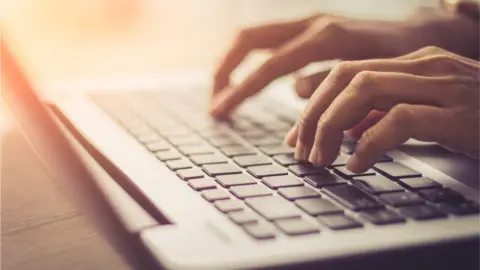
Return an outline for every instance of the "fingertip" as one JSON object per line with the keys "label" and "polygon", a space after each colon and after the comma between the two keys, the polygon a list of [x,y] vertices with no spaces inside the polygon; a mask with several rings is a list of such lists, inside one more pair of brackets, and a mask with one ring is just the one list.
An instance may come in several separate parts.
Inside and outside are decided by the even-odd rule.
{"label": "fingertip", "polygon": [[302,98],[309,98],[312,94],[313,91],[312,88],[313,87],[310,81],[306,78],[301,77],[297,77],[295,81],[295,89],[298,96]]}
{"label": "fingertip", "polygon": [[349,170],[354,173],[359,173],[365,171],[364,166],[360,160],[359,160],[357,155],[355,154],[351,156],[346,165],[348,170]]}
{"label": "fingertip", "polygon": [[346,165],[348,170],[349,170],[354,173],[361,173],[366,171],[374,165],[374,163],[370,162],[365,159],[362,158],[362,160],[356,153],[351,156]]}
{"label": "fingertip", "polygon": [[289,146],[293,147],[296,145],[297,137],[297,133],[298,135],[296,125],[290,129],[286,135],[284,139],[284,144],[288,145]]}

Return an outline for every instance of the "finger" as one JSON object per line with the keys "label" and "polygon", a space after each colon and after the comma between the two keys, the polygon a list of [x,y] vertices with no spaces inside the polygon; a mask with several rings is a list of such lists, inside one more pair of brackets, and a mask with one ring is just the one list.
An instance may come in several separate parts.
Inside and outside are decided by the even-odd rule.
{"label": "finger", "polygon": [[[358,74],[347,87],[335,100],[325,112],[318,123],[318,127],[316,131],[315,140],[310,161],[319,164],[329,164],[335,159],[344,130],[348,130],[363,119],[373,109],[383,111],[387,111],[397,104],[403,103],[412,104],[424,104],[442,107],[447,107],[449,103],[458,93],[458,89],[454,89],[456,79],[448,77],[425,77],[402,73],[382,72],[364,72]],[[435,93],[438,89],[442,89],[441,95]]]}
{"label": "finger", "polygon": [[[309,150],[313,143],[317,122],[320,116],[326,109],[340,92],[344,89],[351,79],[359,72],[363,70],[367,70],[407,72],[413,74],[426,76],[434,74],[443,75],[447,75],[451,73],[451,65],[445,62],[452,60],[447,56],[452,54],[440,48],[432,46],[428,46],[399,57],[387,60],[375,60],[348,62],[342,62],[330,72],[325,81],[314,93],[304,112],[303,117],[294,125],[285,138],[285,143],[292,146],[298,145],[296,153],[299,159],[302,153],[304,158],[309,155]],[[461,59],[462,63],[473,64],[465,59]],[[391,64],[386,63],[388,60]]]}
{"label": "finger", "polygon": [[213,101],[210,113],[217,118],[221,118],[227,115],[247,98],[252,96],[257,93],[278,77],[288,74],[299,69],[312,61],[310,54],[313,49],[306,35],[301,35],[278,50],[275,55],[268,60],[249,76],[240,84],[225,91],[219,92]]}
{"label": "finger", "polygon": [[375,161],[379,159],[386,151],[393,149],[412,138],[424,141],[431,141],[448,143],[448,138],[452,132],[448,126],[440,123],[447,123],[450,117],[446,109],[431,106],[401,104],[396,106],[381,120],[375,125],[366,131],[358,142],[355,153],[349,161],[347,165],[348,169],[354,172],[362,172],[374,165]]}
{"label": "finger", "polygon": [[355,51],[343,46],[338,46],[338,42],[343,43],[352,38],[344,28],[335,21],[329,20],[315,20],[315,27],[310,28],[280,48],[271,59],[267,60],[262,66],[239,85],[231,88],[214,100],[211,112],[212,116],[219,118],[226,116],[230,112],[245,99],[257,93],[278,77],[288,74],[301,68],[313,61],[342,58],[353,59],[356,55]]}
{"label": "finger", "polygon": [[295,89],[298,96],[302,98],[310,98],[314,92],[318,87],[323,80],[327,77],[330,71],[331,70],[326,70],[328,71],[324,71],[306,76],[297,76],[295,79]]}
{"label": "finger", "polygon": [[268,49],[278,47],[302,32],[307,29],[312,20],[317,16],[305,19],[288,22],[277,23],[264,25],[245,29],[237,36],[231,47],[227,52],[221,61],[215,72],[214,79],[213,93],[214,95],[229,85],[229,78],[231,73],[243,60],[248,54],[250,52],[255,49]]}
{"label": "finger", "polygon": [[318,121],[320,117],[330,105],[333,101],[347,86],[356,74],[363,70],[368,70],[373,71],[377,70],[388,71],[396,71],[400,72],[409,70],[410,62],[394,59],[387,60],[346,61],[335,66],[327,77],[315,92],[314,92],[307,105],[302,116],[289,134],[290,137],[285,141],[290,142],[293,138],[297,137],[296,148],[296,158],[303,160],[308,159],[314,139]]}
{"label": "finger", "polygon": [[346,133],[347,134],[354,139],[357,140],[360,138],[365,131],[377,123],[384,117],[386,113],[379,111],[373,110],[368,113],[368,115],[364,118],[357,124],[351,129],[347,130]]}

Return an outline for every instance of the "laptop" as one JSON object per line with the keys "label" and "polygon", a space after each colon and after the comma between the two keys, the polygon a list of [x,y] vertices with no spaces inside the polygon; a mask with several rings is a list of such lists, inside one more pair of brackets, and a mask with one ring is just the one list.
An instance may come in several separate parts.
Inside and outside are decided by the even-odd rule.
{"label": "laptop", "polygon": [[431,269],[478,269],[480,228],[479,219],[478,162],[436,147],[408,146],[388,152],[367,172],[356,175],[346,169],[345,163],[356,148],[354,142],[345,140],[338,158],[326,168],[300,162],[293,158],[293,149],[282,145],[283,137],[299,116],[298,106],[276,100],[272,95],[254,98],[235,112],[229,122],[218,122],[206,115],[206,91],[195,85],[188,87],[163,87],[114,91],[93,91],[82,94],[63,95],[48,101],[41,100],[19,68],[6,43],[2,40],[2,96],[24,134],[55,177],[69,198],[76,202],[133,268],[142,269]]}

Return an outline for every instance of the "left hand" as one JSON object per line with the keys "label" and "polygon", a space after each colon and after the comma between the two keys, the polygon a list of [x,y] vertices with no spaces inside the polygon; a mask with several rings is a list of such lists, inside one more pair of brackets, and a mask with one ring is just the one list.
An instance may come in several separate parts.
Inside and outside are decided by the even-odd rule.
{"label": "left hand", "polygon": [[363,133],[358,142],[355,153],[346,166],[353,172],[366,171],[385,152],[396,147],[411,138],[423,141],[436,142],[452,151],[461,152],[473,157],[479,157],[479,76],[480,65],[478,61],[472,60],[435,47],[427,47],[398,58],[343,62],[334,68],[312,96],[300,120],[287,135],[286,142],[296,148],[296,158],[309,161],[317,165],[328,165],[336,158],[341,144],[344,132],[355,126],[374,110],[386,112],[385,116]]}

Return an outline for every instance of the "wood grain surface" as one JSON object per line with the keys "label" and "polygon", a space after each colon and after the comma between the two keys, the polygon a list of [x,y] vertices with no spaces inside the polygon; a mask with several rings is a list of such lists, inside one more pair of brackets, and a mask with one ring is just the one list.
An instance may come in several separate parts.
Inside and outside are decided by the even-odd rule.
{"label": "wood grain surface", "polygon": [[96,230],[86,217],[81,214],[58,190],[48,172],[32,151],[30,147],[17,129],[13,128],[3,133],[1,140],[1,262],[1,270],[14,270],[93,269],[128,269],[128,267]]}

